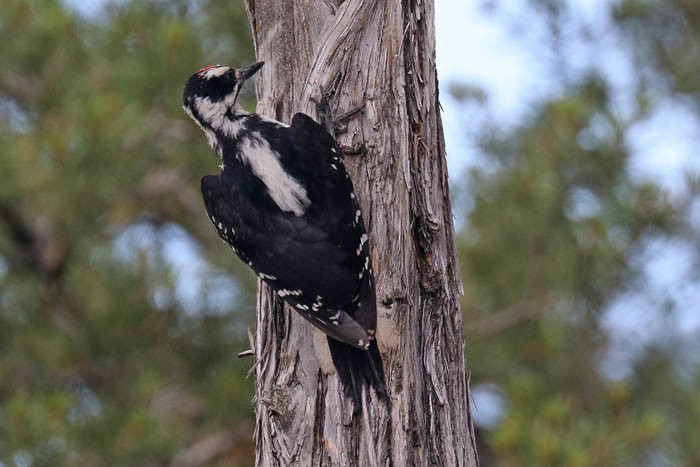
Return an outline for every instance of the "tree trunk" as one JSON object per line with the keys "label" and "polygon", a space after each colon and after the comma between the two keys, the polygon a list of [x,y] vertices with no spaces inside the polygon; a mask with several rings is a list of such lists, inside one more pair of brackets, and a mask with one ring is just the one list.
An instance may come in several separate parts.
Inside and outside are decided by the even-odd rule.
{"label": "tree trunk", "polygon": [[458,298],[461,289],[448,191],[445,154],[437,91],[433,1],[429,0],[246,0],[258,59],[267,62],[257,76],[258,112],[287,123],[296,111],[316,117],[311,97],[319,98],[321,89],[332,93],[331,108],[336,115],[365,104],[364,112],[349,122],[346,133],[339,137],[369,232],[378,303],[377,343],[382,353],[389,394],[389,403],[365,393],[361,410],[353,415],[351,400],[346,400],[331,361],[325,336],[281,304],[269,288],[260,285],[255,345],[257,466],[476,466],[477,460],[467,387],[464,337]]}

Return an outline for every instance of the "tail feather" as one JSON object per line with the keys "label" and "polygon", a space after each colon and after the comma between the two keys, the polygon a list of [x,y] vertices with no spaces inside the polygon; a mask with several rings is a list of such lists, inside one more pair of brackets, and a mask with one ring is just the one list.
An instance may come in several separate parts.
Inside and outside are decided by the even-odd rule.
{"label": "tail feather", "polygon": [[386,384],[382,360],[375,340],[371,340],[368,350],[359,349],[331,338],[328,338],[330,353],[346,395],[352,398],[355,404],[355,410],[359,410],[361,403],[362,387],[366,385],[374,389],[381,399],[386,399]]}

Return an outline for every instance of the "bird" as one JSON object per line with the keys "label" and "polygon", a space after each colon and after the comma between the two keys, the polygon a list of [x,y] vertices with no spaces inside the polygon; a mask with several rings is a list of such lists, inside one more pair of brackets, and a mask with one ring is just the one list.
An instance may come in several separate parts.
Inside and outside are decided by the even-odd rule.
{"label": "bird", "polygon": [[331,357],[347,393],[358,402],[364,384],[381,394],[386,390],[381,356],[376,343],[376,293],[371,261],[368,235],[352,181],[346,170],[341,149],[326,128],[304,113],[295,113],[289,125],[245,110],[237,101],[243,86],[265,63],[258,62],[238,69],[218,64],[204,67],[188,78],[183,89],[183,110],[204,132],[211,148],[221,161],[218,174],[204,176],[201,180],[201,190],[207,215],[219,236],[278,296],[309,322],[327,335]]}

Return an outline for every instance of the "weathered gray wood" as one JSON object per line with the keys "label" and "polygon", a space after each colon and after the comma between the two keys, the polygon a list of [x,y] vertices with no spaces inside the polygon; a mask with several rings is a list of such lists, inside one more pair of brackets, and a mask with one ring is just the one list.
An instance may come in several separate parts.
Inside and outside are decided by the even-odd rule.
{"label": "weathered gray wood", "polygon": [[246,0],[258,58],[267,62],[257,77],[258,113],[287,122],[297,110],[316,116],[310,97],[318,97],[321,88],[335,91],[330,106],[338,114],[365,103],[364,113],[350,122],[339,143],[359,155],[345,157],[369,229],[379,306],[377,341],[383,356],[391,401],[388,405],[365,393],[361,412],[353,417],[351,401],[345,400],[329,356],[325,337],[292,311],[283,308],[266,287],[260,286],[255,351],[258,360],[256,368],[257,465],[261,467],[294,465],[401,466],[477,466],[466,378],[465,349],[458,298],[462,286],[456,260],[447,180],[445,154],[437,93],[433,0]]}

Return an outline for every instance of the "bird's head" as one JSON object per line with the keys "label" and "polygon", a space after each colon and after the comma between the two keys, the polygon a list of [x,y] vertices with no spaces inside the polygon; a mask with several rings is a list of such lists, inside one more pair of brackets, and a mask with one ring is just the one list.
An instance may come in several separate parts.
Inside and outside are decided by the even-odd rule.
{"label": "bird's head", "polygon": [[216,65],[203,68],[189,78],[184,86],[183,97],[183,107],[186,113],[204,128],[208,127],[215,129],[221,128],[227,113],[231,114],[242,113],[242,109],[236,103],[238,95],[245,81],[251,77],[263,66],[264,62],[259,62],[237,70],[227,66]]}

